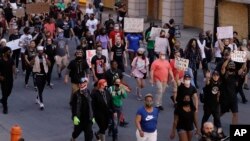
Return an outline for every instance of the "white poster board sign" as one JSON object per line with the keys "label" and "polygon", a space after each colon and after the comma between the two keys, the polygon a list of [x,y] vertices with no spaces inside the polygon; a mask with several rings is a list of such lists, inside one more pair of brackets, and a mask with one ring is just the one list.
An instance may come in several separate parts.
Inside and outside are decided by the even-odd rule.
{"label": "white poster board sign", "polygon": [[12,50],[12,51],[18,49],[22,48],[18,45],[19,43],[19,39],[15,39],[17,40],[10,41],[6,43],[6,46],[10,47]]}
{"label": "white poster board sign", "polygon": [[124,21],[124,32],[133,33],[139,33],[143,32],[144,26],[144,19],[142,18],[126,18],[125,16]]}
{"label": "white poster board sign", "polygon": [[169,29],[160,28],[154,27],[152,27],[150,34],[150,39],[148,40],[155,40],[155,38],[160,36],[161,29],[162,30],[166,31],[165,32],[165,35],[169,35],[168,34]]}
{"label": "white poster board sign", "polygon": [[[96,53],[96,50],[86,50],[86,59],[89,66],[91,69],[91,61],[94,55],[95,57]],[[107,69],[110,68],[109,59],[108,50],[107,49],[103,49],[102,52],[102,53],[106,58],[106,65]]]}
{"label": "white poster board sign", "polygon": [[189,60],[188,59],[180,58],[176,58],[175,61],[175,67],[181,70],[185,70],[183,71],[187,70],[189,64]]}
{"label": "white poster board sign", "polygon": [[220,39],[233,38],[233,26],[228,26],[224,27],[217,27],[217,38]]}
{"label": "white poster board sign", "polygon": [[247,52],[245,51],[234,51],[231,53],[231,57],[232,61],[237,62],[243,63],[247,61],[246,55],[247,57]]}

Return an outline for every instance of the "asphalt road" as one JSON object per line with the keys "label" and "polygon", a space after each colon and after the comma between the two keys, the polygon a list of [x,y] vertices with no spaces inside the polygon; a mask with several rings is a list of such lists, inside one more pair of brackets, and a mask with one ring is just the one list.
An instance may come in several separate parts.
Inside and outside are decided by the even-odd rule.
{"label": "asphalt road", "polygon": [[[46,86],[44,93],[44,98],[45,110],[40,112],[38,105],[35,104],[36,92],[33,90],[31,77],[29,82],[30,88],[26,89],[24,86],[24,75],[20,72],[14,83],[13,91],[9,99],[9,114],[7,115],[0,114],[0,141],[10,141],[10,130],[13,125],[17,124],[22,127],[23,136],[26,141],[69,141],[73,130],[73,126],[69,104],[70,92],[70,84],[64,84],[62,79],[58,79],[54,69],[54,73],[52,79],[52,83],[54,83],[53,90]],[[124,100],[124,113],[129,124],[127,128],[119,128],[119,141],[136,141],[135,132],[136,128],[135,127],[134,120],[137,109],[143,105],[143,102],[137,101],[134,93],[136,84],[134,79],[125,76],[125,80],[133,89],[128,98]],[[158,122],[158,141],[164,141],[169,140],[169,136],[173,120],[173,106],[170,100],[171,91],[171,87],[170,85],[167,91],[163,98],[163,105],[165,109],[160,114]],[[245,104],[239,103],[239,124],[250,124],[250,116],[249,103]],[[186,40],[197,35],[197,30],[189,29],[182,30],[182,42],[186,43]],[[231,114],[229,113],[221,118],[223,129],[227,135],[229,132],[229,126],[231,122]],[[148,80],[146,80],[146,88],[142,92],[143,94],[150,93],[155,94],[156,89],[149,84]],[[199,111],[199,124],[203,114],[202,104],[200,104]],[[202,86],[202,74],[199,70],[199,76],[200,86]],[[70,45],[71,53],[75,47],[73,41]],[[250,101],[249,91],[245,91],[247,97]],[[82,133],[77,140],[84,140]],[[96,132],[98,129],[96,125],[93,128]],[[107,141],[111,140],[111,137],[107,137]],[[2,107],[0,104],[0,111],[2,111]],[[198,139],[194,137],[194,141]],[[178,136],[174,139],[177,140]]]}

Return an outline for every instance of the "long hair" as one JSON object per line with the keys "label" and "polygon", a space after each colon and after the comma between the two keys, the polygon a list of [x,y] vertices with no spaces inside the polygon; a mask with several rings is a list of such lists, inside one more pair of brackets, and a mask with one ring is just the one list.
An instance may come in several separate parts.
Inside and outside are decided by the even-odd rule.
{"label": "long hair", "polygon": [[195,38],[191,38],[193,39],[190,39],[186,47],[185,52],[186,53],[188,53],[192,51],[192,44],[194,40],[196,45],[195,49],[195,53],[200,53],[200,49],[198,45],[197,40]]}

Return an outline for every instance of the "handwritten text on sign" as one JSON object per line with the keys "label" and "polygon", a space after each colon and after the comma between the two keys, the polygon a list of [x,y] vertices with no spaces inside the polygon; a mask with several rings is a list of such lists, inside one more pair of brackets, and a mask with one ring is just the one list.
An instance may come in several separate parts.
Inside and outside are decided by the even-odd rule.
{"label": "handwritten text on sign", "polygon": [[217,33],[218,35],[217,34],[218,39],[219,39],[233,38],[233,26],[228,26],[226,27],[217,27]]}
{"label": "handwritten text on sign", "polygon": [[168,34],[169,29],[165,29],[161,28],[152,27],[150,34],[150,39],[148,40],[155,40],[155,38],[160,36],[161,29],[162,30],[164,30],[166,35],[167,34]]}
{"label": "handwritten text on sign", "polygon": [[235,51],[231,53],[231,58],[233,61],[242,63],[246,62],[247,57],[246,59],[247,52],[245,51]]}
{"label": "handwritten text on sign", "polygon": [[189,64],[189,60],[188,59],[180,58],[176,58],[175,63],[175,67],[181,70],[186,70],[187,69]]}
{"label": "handwritten text on sign", "polygon": [[124,21],[124,31],[130,33],[138,33],[143,32],[144,24],[144,19],[142,18],[125,18]]}

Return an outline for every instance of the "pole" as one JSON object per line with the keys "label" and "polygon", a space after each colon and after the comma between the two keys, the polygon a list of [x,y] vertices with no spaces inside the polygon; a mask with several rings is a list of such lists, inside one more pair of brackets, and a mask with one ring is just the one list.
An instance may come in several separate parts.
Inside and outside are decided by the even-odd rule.
{"label": "pole", "polygon": [[219,11],[218,10],[219,0],[215,0],[215,5],[214,20],[214,27],[213,31],[214,35],[213,40],[214,38],[214,45],[217,40],[216,34],[217,32],[217,28],[219,25]]}

